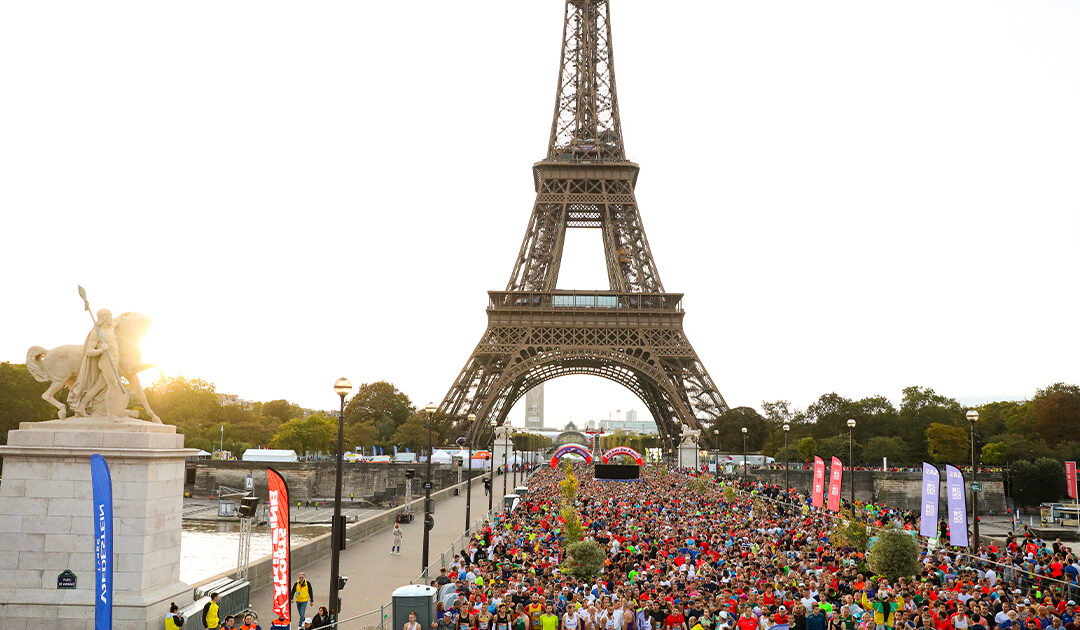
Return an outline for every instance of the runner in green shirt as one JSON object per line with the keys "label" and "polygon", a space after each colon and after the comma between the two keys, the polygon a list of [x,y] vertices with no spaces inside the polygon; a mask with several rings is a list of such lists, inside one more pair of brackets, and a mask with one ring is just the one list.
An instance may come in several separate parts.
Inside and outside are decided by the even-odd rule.
{"label": "runner in green shirt", "polygon": [[550,605],[545,603],[543,607],[543,613],[540,617],[540,630],[558,630],[559,622],[559,617],[551,612]]}

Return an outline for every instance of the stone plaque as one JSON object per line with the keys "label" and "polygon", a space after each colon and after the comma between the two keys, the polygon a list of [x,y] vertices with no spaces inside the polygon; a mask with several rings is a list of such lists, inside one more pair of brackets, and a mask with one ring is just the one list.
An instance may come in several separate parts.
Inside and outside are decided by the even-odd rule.
{"label": "stone plaque", "polygon": [[65,570],[59,574],[57,578],[57,589],[76,589],[77,585],[77,576],[70,570]]}

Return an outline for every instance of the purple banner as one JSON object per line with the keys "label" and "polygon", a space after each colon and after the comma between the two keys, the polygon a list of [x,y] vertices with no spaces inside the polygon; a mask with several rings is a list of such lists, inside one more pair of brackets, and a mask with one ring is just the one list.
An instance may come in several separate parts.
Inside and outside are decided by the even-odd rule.
{"label": "purple banner", "polygon": [[949,517],[950,544],[954,546],[968,547],[967,521],[964,476],[956,467],[946,464],[947,486],[947,502]]}
{"label": "purple banner", "polygon": [[939,520],[938,516],[939,500],[940,472],[936,467],[924,462],[922,474],[922,492],[920,528],[920,535],[930,538],[938,537],[938,526]]}

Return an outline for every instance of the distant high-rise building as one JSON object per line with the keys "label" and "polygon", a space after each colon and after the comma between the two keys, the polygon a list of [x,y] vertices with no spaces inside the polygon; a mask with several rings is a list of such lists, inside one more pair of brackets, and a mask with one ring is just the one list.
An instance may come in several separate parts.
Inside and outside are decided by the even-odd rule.
{"label": "distant high-rise building", "polygon": [[544,427],[544,385],[541,383],[526,393],[526,411],[525,428],[539,429]]}
{"label": "distant high-rise building", "polygon": [[627,410],[625,420],[628,422],[637,422],[637,414],[636,410],[630,409],[632,410]]}

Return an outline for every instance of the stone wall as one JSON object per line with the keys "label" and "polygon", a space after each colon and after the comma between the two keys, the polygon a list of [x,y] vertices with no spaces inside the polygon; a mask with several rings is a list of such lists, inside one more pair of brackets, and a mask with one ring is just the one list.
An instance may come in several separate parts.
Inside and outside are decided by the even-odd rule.
{"label": "stone wall", "polygon": [[[293,574],[330,555],[331,549],[331,532],[291,547],[290,556]],[[347,544],[351,545],[379,532],[392,527],[400,509],[391,509],[348,525],[346,529]],[[271,584],[272,576],[271,555],[267,555],[250,561],[248,575],[252,593]],[[452,488],[448,488],[432,494],[432,503],[437,504],[454,496]],[[200,581],[192,586],[196,588],[202,585],[224,577],[233,577],[237,571],[233,569]],[[423,496],[411,502],[418,522],[423,520]],[[474,493],[479,492],[483,497],[483,487],[474,487]],[[481,480],[475,479],[474,485],[479,486]],[[500,509],[499,503],[495,502],[495,511]],[[484,517],[481,509],[477,519]]]}
{"label": "stone wall", "polygon": [[[900,508],[919,511],[921,502],[921,472],[855,471],[855,498],[860,501],[873,501]],[[978,478],[984,488],[979,497],[979,512],[983,514],[990,512],[1003,513],[1007,511],[1002,477],[1000,473],[979,473]],[[812,470],[792,470],[788,472],[791,485],[801,491],[809,493],[812,480]],[[783,485],[785,472],[781,470],[758,470],[750,469],[749,474],[770,483]],[[842,498],[846,500],[850,497],[850,485],[852,472],[845,469],[842,484]],[[942,473],[941,478],[939,514],[947,514],[946,505],[945,477]],[[826,463],[826,480],[828,477],[828,463]]]}
{"label": "stone wall", "polygon": [[[255,494],[265,501],[268,496],[265,469],[269,466],[281,473],[289,487],[290,498],[296,501],[333,498],[335,492],[336,464],[332,462],[275,463],[231,461],[200,461],[195,464],[195,484],[187,488],[193,497],[207,498],[217,493],[219,485],[243,490],[247,474],[252,473]],[[425,473],[425,464],[350,463],[343,463],[343,486],[342,495],[346,500],[352,495],[358,500],[380,502],[391,496],[403,499],[405,492],[405,470],[410,469],[416,470],[412,489],[415,496],[422,493],[422,479]],[[432,464],[434,492],[457,484],[459,468],[448,464]],[[481,469],[473,469],[472,476],[479,476],[485,472]],[[464,480],[470,471],[461,468]]]}

